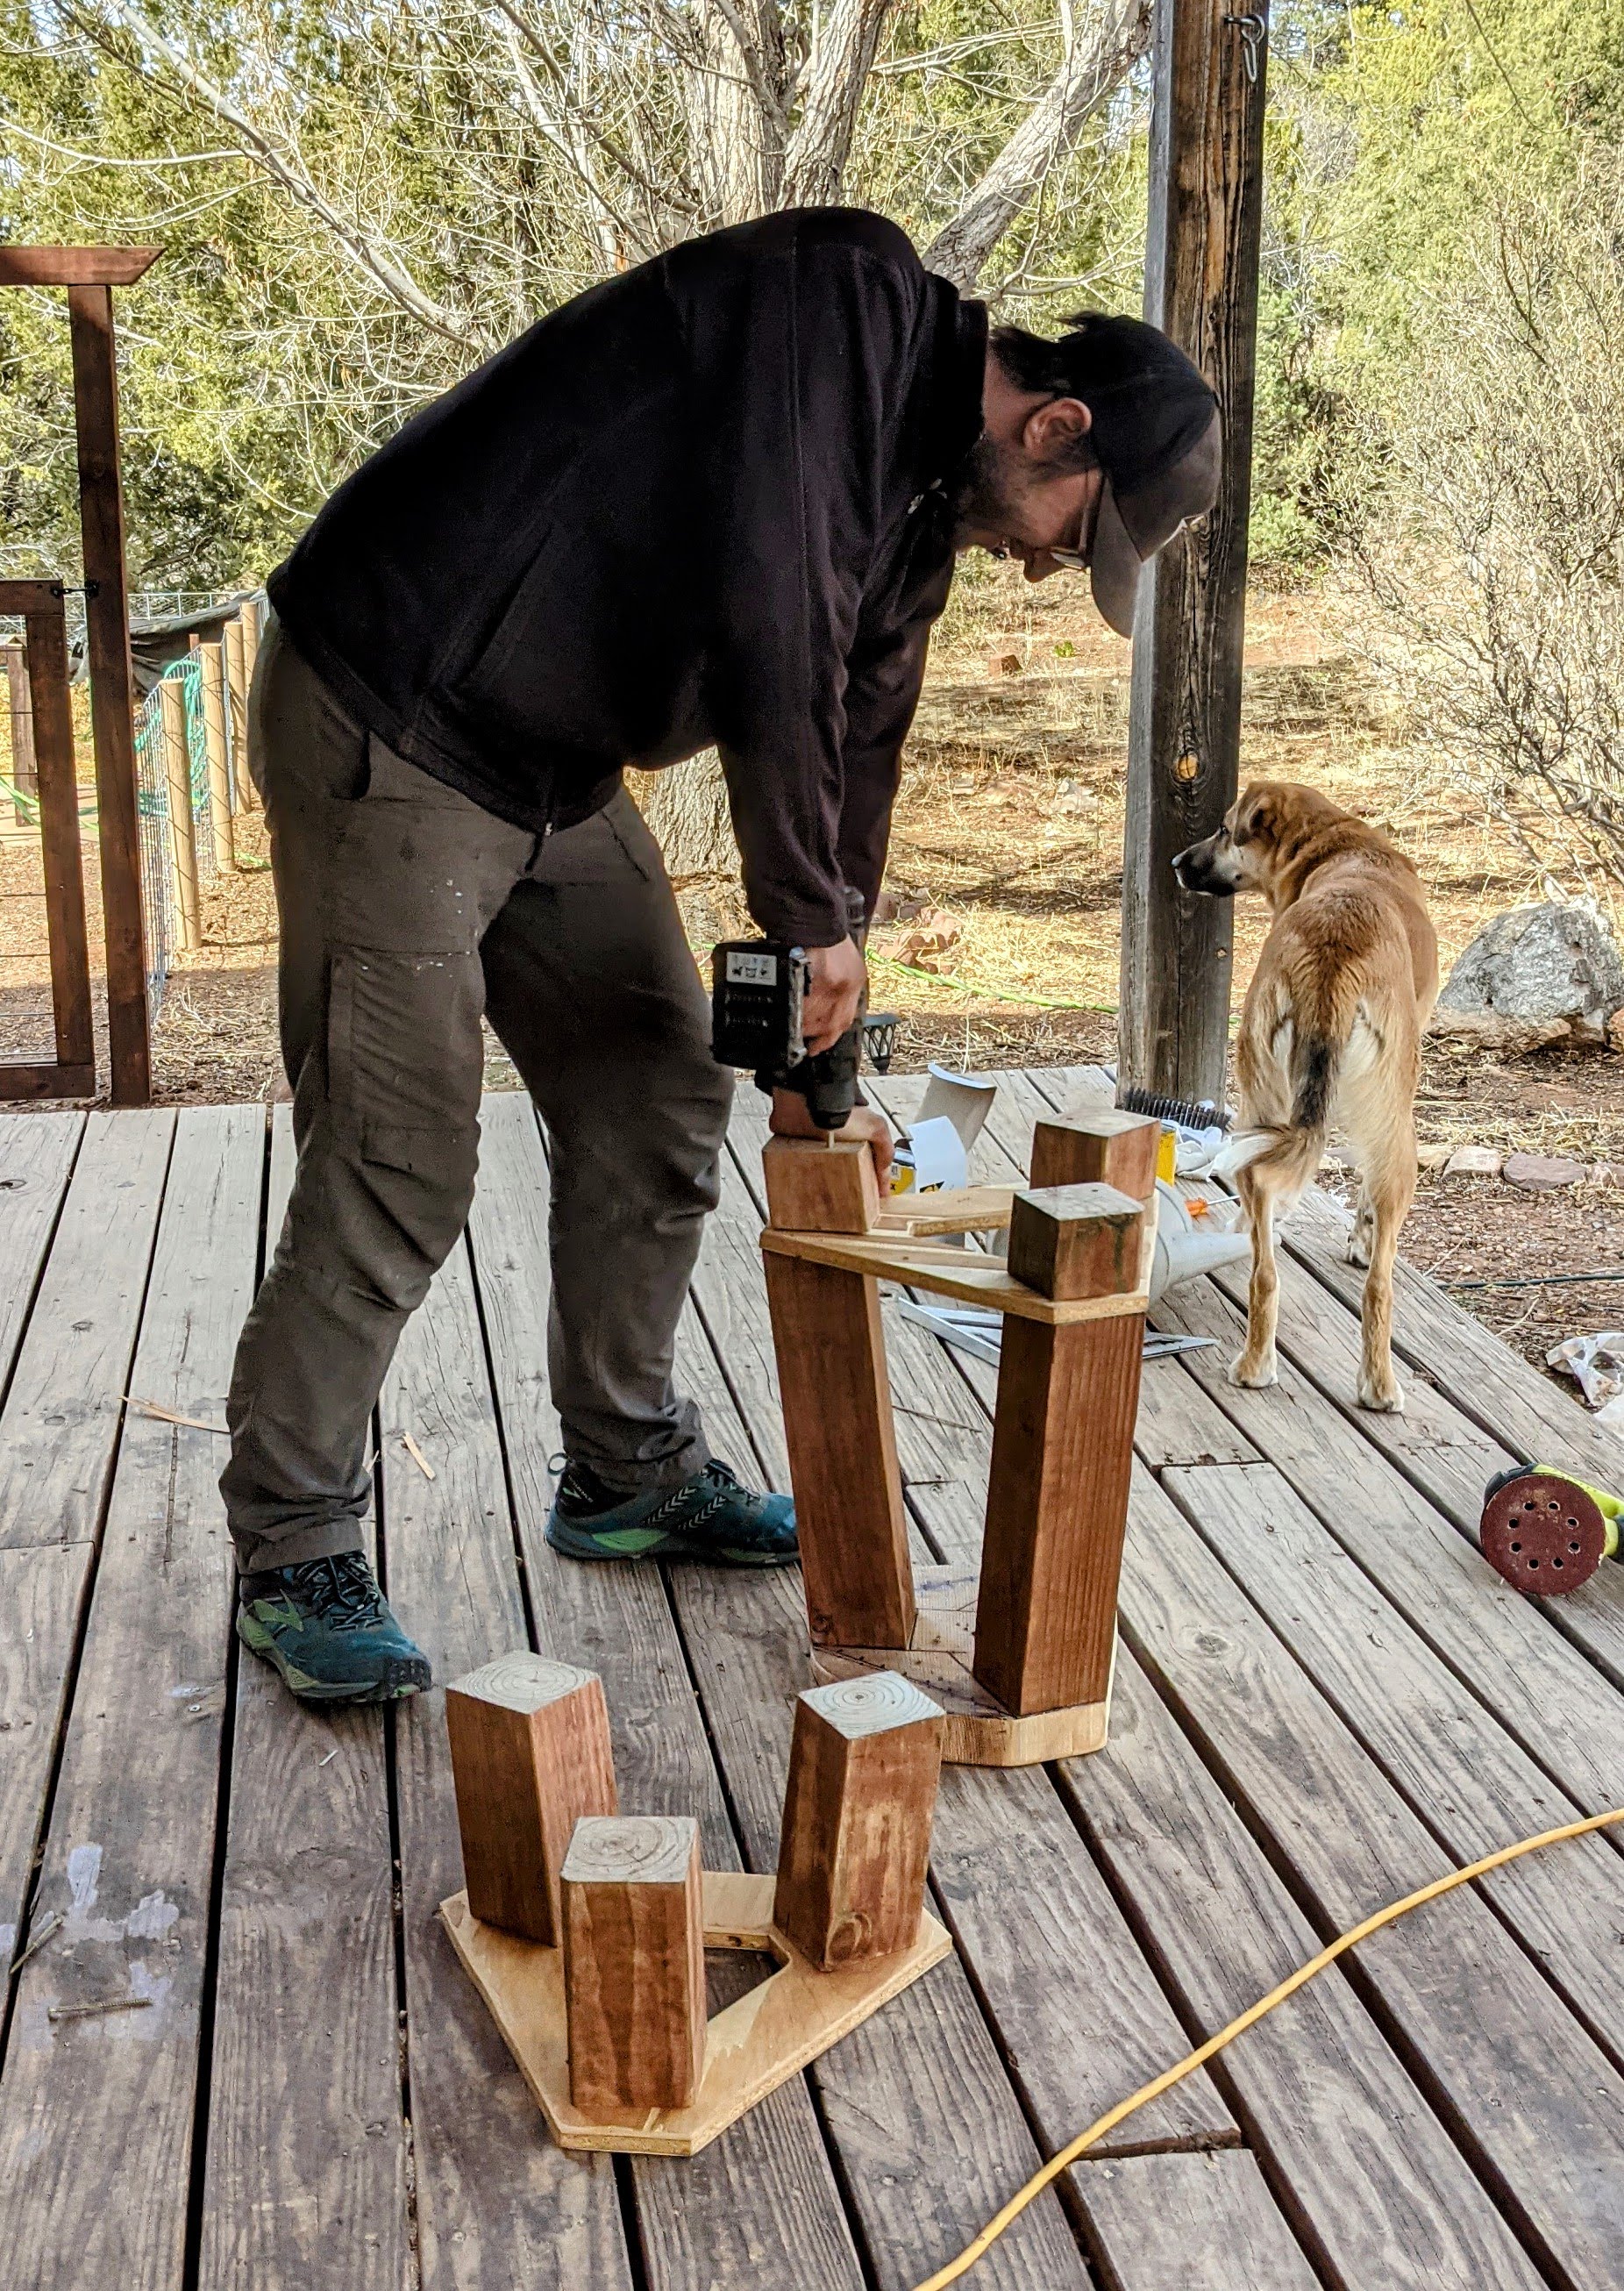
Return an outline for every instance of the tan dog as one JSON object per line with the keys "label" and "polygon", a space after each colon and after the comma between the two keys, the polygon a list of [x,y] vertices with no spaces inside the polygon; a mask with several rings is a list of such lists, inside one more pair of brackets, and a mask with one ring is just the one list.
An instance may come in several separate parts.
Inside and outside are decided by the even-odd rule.
{"label": "tan dog", "polygon": [[1246,788],[1215,835],[1182,851],[1172,864],[1185,889],[1221,896],[1255,889],[1268,897],[1275,917],[1246,999],[1235,1051],[1241,1126],[1226,1156],[1251,1233],[1252,1262],[1246,1345],[1228,1372],[1238,1386],[1274,1384],[1278,1286],[1273,1227],[1312,1180],[1332,1124],[1348,1137],[1363,1177],[1361,1201],[1348,1250],[1350,1262],[1366,1266],[1358,1404],[1373,1410],[1401,1411],[1403,1403],[1391,1363],[1392,1274],[1400,1232],[1415,1193],[1417,1162],[1413,1118],[1421,1036],[1438,992],[1436,944],[1415,868],[1385,835],[1305,785],[1262,782]]}

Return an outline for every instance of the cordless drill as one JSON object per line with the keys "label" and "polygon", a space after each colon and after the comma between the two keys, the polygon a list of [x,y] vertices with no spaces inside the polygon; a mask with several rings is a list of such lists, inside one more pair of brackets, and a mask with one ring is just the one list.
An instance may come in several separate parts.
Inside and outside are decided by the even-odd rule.
{"label": "cordless drill", "polygon": [[712,1053],[720,1064],[752,1072],[756,1086],[767,1093],[785,1087],[804,1096],[816,1127],[830,1131],[843,1128],[857,1099],[857,1078],[862,1033],[862,1010],[851,1029],[830,1048],[814,1056],[807,1053],[802,1027],[804,1001],[811,978],[811,964],[802,949],[767,941],[735,941],[716,945],[712,958]]}

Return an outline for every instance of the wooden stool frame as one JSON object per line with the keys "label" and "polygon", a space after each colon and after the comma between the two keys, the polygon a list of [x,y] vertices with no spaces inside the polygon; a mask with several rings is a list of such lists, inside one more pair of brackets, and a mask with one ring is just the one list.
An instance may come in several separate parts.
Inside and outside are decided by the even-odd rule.
{"label": "wooden stool frame", "polygon": [[[763,1875],[697,1869],[697,1829],[691,1819],[618,1815],[607,1710],[597,1676],[526,1652],[499,1658],[446,1689],[459,1824],[469,1887],[440,1904],[444,1927],[560,2147],[574,2150],[690,2157],[952,1951],[951,1935],[925,1907],[926,1870],[943,1732],[940,1710],[901,1677],[874,1676],[807,1692],[796,1704],[778,1872]],[[712,2018],[705,2018],[699,1949],[745,1950],[772,1957],[777,1970]],[[666,1859],[673,1841],[682,1848],[685,1901],[674,1904]],[[639,1903],[639,1877],[656,1880]],[[475,1890],[488,1923],[469,1906]]]}
{"label": "wooden stool frame", "polygon": [[[770,1222],[761,1237],[800,1536],[814,1677],[824,1681],[894,1670],[927,1692],[945,1710],[945,1758],[953,1763],[1006,1767],[1093,1752],[1105,1742],[1149,1272],[1154,1240],[1156,1122],[1114,1113],[1096,1119],[1040,1123],[1033,1160],[1047,1182],[1041,1192],[979,1187],[886,1203],[865,1231],[867,1182],[836,1183],[821,1157],[866,1158],[867,1147],[774,1140],[766,1150]],[[1004,1316],[982,1567],[912,1568],[879,1304],[880,1279],[999,1310]],[[1013,1226],[1010,1262],[929,1237]],[[833,1201],[854,1230],[785,1229],[788,1216],[825,1214]],[[1130,1232],[1138,1255],[1130,1265],[1110,1261],[1109,1242]],[[1078,1243],[1096,1256],[1056,1260]]]}

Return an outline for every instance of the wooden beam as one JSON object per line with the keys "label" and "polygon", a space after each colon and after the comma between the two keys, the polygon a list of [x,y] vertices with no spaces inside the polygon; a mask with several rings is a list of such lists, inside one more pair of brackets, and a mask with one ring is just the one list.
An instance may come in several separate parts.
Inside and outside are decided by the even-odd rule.
{"label": "wooden beam", "polygon": [[132,284],[141,277],[165,251],[160,247],[0,245],[0,285],[110,286]]}
{"label": "wooden beam", "polygon": [[564,1950],[571,2100],[585,2115],[601,2118],[683,2107],[693,2098],[703,2067],[707,2017],[698,1824],[691,1816],[643,1816],[583,1820],[576,1825],[562,1869]]}
{"label": "wooden beam", "polygon": [[601,1682],[597,1674],[526,1651],[496,1658],[446,1687],[446,1713],[468,1900],[471,1913],[483,1922],[551,1946],[562,1941],[559,1875],[576,1822],[583,1816],[612,1816],[619,1811],[609,1728]]}
{"label": "wooden beam", "polygon": [[764,1259],[810,1635],[814,1644],[907,1646],[916,1618],[911,1565],[876,1280],[868,1274],[768,1252]]}
{"label": "wooden beam", "polygon": [[1174,854],[1214,831],[1236,792],[1261,205],[1267,0],[1245,15],[1226,0],[1157,0],[1154,55],[1149,199],[1144,313],[1189,352],[1218,393],[1225,428],[1224,472],[1217,507],[1199,529],[1166,547],[1141,587],[1131,687],[1118,1057],[1123,1081],[1181,1096],[1222,1097],[1226,1047],[1233,918],[1231,903],[1183,893],[1170,872]]}
{"label": "wooden beam", "polygon": [[780,1849],[773,1922],[814,1965],[826,1970],[912,1948],[919,1938],[945,1726],[939,1706],[896,1673],[888,1670],[807,1691],[797,1697]]}
{"label": "wooden beam", "polygon": [[150,1054],[134,736],[134,687],[129,645],[124,510],[119,469],[117,391],[111,295],[106,284],[68,286],[92,727],[98,795],[112,1101],[120,1106],[144,1104],[150,1098]]}

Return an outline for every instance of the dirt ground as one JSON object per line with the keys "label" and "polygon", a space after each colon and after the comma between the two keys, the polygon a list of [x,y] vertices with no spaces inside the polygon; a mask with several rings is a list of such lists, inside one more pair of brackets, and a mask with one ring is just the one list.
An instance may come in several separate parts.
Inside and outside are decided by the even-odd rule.
{"label": "dirt ground", "polygon": [[[961,586],[938,636],[895,821],[888,886],[902,912],[876,929],[871,950],[873,1003],[901,1014],[894,1067],[918,1071],[933,1057],[968,1068],[1105,1060],[1114,1056],[1127,698],[1127,649],[1101,627],[1080,584],[1056,581],[1033,591],[1011,567],[986,567]],[[1590,1174],[1579,1187],[1533,1194],[1496,1179],[1423,1177],[1404,1251],[1536,1362],[1563,1336],[1624,1322],[1624,1281],[1474,1290],[1455,1284],[1624,1271],[1624,1058],[1611,1052],[1503,1058],[1431,1043],[1418,1113],[1423,1143],[1475,1143],[1577,1158]],[[1540,895],[1534,871],[1446,784],[1386,715],[1345,641],[1339,600],[1259,593],[1249,604],[1242,775],[1308,780],[1387,829],[1415,860],[1427,884],[1446,970],[1487,915]],[[173,965],[155,1041],[156,1089],[165,1103],[202,1103],[280,1095],[275,1008],[275,917],[261,819],[239,824],[244,872],[203,887],[204,948]],[[0,1057],[47,1055],[46,964],[36,848],[0,828]],[[732,885],[687,886],[681,897],[696,953],[748,926]],[[1234,996],[1238,1009],[1266,922],[1260,905],[1247,901],[1234,912]],[[515,1087],[517,1076],[494,1041],[486,1065],[491,1087]],[[100,931],[93,869],[86,864],[92,945]]]}

